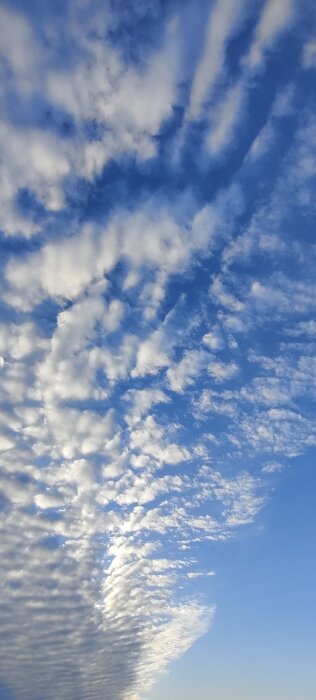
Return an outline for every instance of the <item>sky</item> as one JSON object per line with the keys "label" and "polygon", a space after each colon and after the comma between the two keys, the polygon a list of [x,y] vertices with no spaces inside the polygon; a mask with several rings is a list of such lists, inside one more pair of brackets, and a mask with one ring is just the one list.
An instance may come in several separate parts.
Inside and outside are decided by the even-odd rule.
{"label": "sky", "polygon": [[1,531],[0,700],[314,700],[316,691],[314,652],[316,644],[315,476],[316,318],[315,233],[316,135],[316,14],[313,0],[20,0],[0,0],[0,69],[1,73],[0,162],[0,288],[0,509]]}

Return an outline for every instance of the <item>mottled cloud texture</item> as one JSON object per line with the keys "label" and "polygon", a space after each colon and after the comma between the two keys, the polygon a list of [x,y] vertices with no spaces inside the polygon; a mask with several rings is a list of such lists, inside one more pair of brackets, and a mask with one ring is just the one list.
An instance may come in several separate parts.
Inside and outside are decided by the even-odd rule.
{"label": "mottled cloud texture", "polygon": [[295,458],[316,446],[312,407],[315,396],[315,247],[311,235],[315,216],[316,124],[310,74],[315,70],[315,40],[302,20],[312,9],[312,2],[230,0],[189,3],[125,1],[0,2],[1,100],[1,297],[0,360],[1,560],[2,564],[0,677],[17,700],[100,700],[140,700],[173,660],[182,655],[210,626],[214,612],[212,547],[257,522],[271,491],[270,480]]}

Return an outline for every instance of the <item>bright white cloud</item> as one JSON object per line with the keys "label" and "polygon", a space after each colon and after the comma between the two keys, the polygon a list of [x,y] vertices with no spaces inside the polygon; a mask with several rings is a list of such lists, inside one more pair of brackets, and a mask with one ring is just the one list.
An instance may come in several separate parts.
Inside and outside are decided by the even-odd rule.
{"label": "bright white cloud", "polygon": [[[313,232],[316,124],[308,99],[300,116],[294,111],[303,94],[294,76],[276,91],[263,67],[269,53],[294,20],[296,6],[288,0],[261,3],[226,0],[206,4],[207,24],[187,24],[191,12],[171,3],[162,12],[156,3],[121,3],[121,10],[90,1],[60,4],[60,14],[46,15],[49,3],[34,17],[31,3],[19,12],[0,7],[1,70],[1,229],[2,263],[0,343],[0,497],[2,585],[0,592],[2,649],[0,655],[0,673],[18,700],[73,698],[138,700],[151,689],[156,678],[208,628],[214,614],[211,567],[202,566],[200,555],[212,564],[212,543],[230,539],[238,529],[254,522],[266,501],[270,480],[294,458],[316,447],[316,436],[311,407],[315,397],[315,270]],[[302,65],[312,68],[314,43],[305,35]],[[259,129],[246,158],[241,152],[248,127],[250,136]],[[256,97],[260,89],[268,119],[263,127]],[[235,158],[230,164],[227,146],[234,142]],[[279,156],[275,166],[273,143]],[[172,158],[178,143],[178,161]]]}
{"label": "bright white cloud", "polygon": [[256,70],[261,67],[265,52],[271,48],[281,32],[288,28],[290,21],[292,21],[294,16],[295,4],[294,0],[267,0],[263,8],[261,16],[255,30],[255,36],[247,60],[247,64],[252,70]]}
{"label": "bright white cloud", "polygon": [[170,388],[176,392],[182,392],[189,386],[193,385],[195,381],[201,372],[206,367],[208,359],[208,355],[205,351],[193,350],[185,353],[185,354],[178,364],[175,364],[167,370],[167,377]]}
{"label": "bright white cloud", "polygon": [[217,156],[230,141],[241,111],[245,97],[245,89],[243,84],[240,82],[226,92],[224,96],[212,110],[210,115],[211,127],[208,134],[207,141],[207,146],[212,156]]}
{"label": "bright white cloud", "polygon": [[[177,25],[171,22],[160,50],[155,52],[145,68],[130,66],[127,70],[115,48],[94,34],[94,38],[78,29],[77,21],[70,21],[67,35],[69,50],[73,55],[68,68],[54,67],[49,46],[37,41],[27,20],[17,13],[1,8],[2,48],[5,60],[12,75],[8,91],[3,87],[3,102],[9,102],[12,88],[20,99],[28,100],[41,92],[52,108],[63,111],[75,121],[78,134],[74,139],[66,139],[45,129],[20,127],[4,119],[0,125],[0,140],[3,157],[0,172],[2,187],[2,211],[1,224],[7,235],[21,234],[27,237],[39,231],[39,226],[18,214],[14,203],[21,187],[31,190],[47,210],[60,211],[65,205],[64,192],[65,178],[81,177],[91,180],[100,173],[110,159],[127,153],[136,154],[141,160],[151,158],[155,153],[155,136],[164,120],[170,116],[176,97],[178,75],[177,54]],[[84,125],[88,120],[97,122],[103,135],[97,141],[87,138],[84,133]]]}
{"label": "bright white cloud", "polygon": [[215,360],[208,363],[208,371],[210,375],[214,378],[216,382],[221,382],[229,380],[238,374],[239,369],[237,364],[233,362],[227,363],[221,361]]}
{"label": "bright white cloud", "polygon": [[228,43],[232,35],[237,32],[244,17],[245,5],[244,0],[217,0],[210,12],[205,32],[205,45],[198,63],[192,86],[189,107],[187,116],[192,119],[199,117],[202,108],[206,100],[211,98],[216,84],[222,76],[225,63],[225,54]]}

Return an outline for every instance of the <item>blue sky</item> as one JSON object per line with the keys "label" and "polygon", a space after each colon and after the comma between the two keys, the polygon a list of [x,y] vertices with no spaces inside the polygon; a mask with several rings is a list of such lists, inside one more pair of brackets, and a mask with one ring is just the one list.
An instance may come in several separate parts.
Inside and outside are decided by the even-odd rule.
{"label": "blue sky", "polygon": [[1,592],[0,700],[100,700],[210,700],[313,700],[316,684],[312,650],[315,646],[315,582],[314,539],[316,347],[315,287],[316,69],[315,9],[311,0],[205,0],[37,1],[0,1],[1,176],[0,241],[1,246],[0,359],[1,383],[0,494],[2,583]]}

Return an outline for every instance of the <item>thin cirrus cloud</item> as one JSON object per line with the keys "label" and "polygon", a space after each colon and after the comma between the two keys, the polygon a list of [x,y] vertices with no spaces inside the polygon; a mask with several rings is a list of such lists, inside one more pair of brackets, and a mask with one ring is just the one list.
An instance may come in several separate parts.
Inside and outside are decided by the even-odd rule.
{"label": "thin cirrus cloud", "polygon": [[[0,357],[1,560],[2,564],[0,677],[17,700],[38,698],[140,700],[163,672],[210,628],[215,611],[212,547],[260,521],[274,478],[298,456],[315,447],[316,437],[310,407],[315,395],[314,247],[311,240],[316,165],[314,104],[307,77],[314,68],[314,42],[302,20],[303,12],[293,0],[257,2],[200,2],[207,24],[189,26],[190,11],[176,3],[103,3],[93,0],[82,3],[44,3],[38,13],[34,4],[0,2],[1,102],[1,294]],[[285,60],[278,47],[295,41],[300,60],[287,67],[292,76],[273,69]],[[183,49],[200,44],[191,73]],[[299,48],[294,26],[299,25],[303,40]],[[277,162],[272,148],[279,143]]]}

